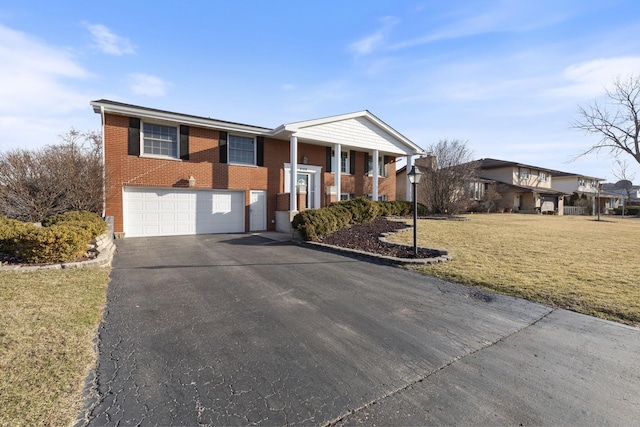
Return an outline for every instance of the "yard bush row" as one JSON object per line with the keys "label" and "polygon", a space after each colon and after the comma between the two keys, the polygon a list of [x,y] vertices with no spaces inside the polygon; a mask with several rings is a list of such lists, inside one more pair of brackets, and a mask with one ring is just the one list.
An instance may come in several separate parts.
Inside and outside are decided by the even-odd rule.
{"label": "yard bush row", "polygon": [[[624,211],[624,215],[633,216],[640,216],[640,207],[625,207]],[[614,209],[614,214],[617,215],[622,215],[622,207],[619,207]]]}
{"label": "yard bush row", "polygon": [[0,216],[0,253],[16,256],[28,263],[51,263],[72,261],[84,255],[91,240],[106,231],[106,223],[98,215],[88,212],[68,212],[63,214],[59,214],[47,219],[39,226]]}
{"label": "yard bush row", "polygon": [[[295,216],[292,222],[293,229],[299,230],[303,239],[309,241],[317,241],[319,237],[332,233],[353,224],[369,222],[379,216],[405,216],[410,214],[413,210],[412,202],[398,201],[375,202],[363,197],[354,199],[336,202],[325,208],[302,211]],[[424,216],[424,206],[419,205],[418,213]]]}

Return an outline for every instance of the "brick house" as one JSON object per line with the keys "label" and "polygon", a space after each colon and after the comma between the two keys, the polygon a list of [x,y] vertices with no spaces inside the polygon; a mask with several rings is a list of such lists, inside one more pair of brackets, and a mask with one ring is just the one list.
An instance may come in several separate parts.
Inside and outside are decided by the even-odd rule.
{"label": "brick house", "polygon": [[300,210],[324,207],[335,200],[363,196],[378,200],[396,200],[396,158],[423,153],[417,145],[366,110],[348,114],[286,124],[272,129],[103,100],[91,101],[94,111],[102,116],[105,174],[105,214],[114,218],[114,232],[127,237],[258,231],[265,230],[289,231],[291,218]]}

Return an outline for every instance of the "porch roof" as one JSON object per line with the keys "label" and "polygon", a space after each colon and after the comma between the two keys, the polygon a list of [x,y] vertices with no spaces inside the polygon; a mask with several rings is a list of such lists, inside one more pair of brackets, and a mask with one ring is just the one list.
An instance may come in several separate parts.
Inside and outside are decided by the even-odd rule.
{"label": "porch roof", "polygon": [[304,142],[309,142],[321,145],[341,144],[345,146],[367,150],[372,150],[376,149],[383,153],[403,156],[423,154],[424,150],[406,137],[367,110],[356,112],[284,124],[271,131],[269,135],[278,138],[288,138],[294,135]]}

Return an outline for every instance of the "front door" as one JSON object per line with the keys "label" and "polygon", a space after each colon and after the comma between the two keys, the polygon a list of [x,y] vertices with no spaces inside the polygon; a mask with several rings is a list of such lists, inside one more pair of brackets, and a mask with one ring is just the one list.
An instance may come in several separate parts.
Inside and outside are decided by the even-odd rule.
{"label": "front door", "polygon": [[262,231],[266,230],[266,191],[258,190],[250,190],[250,231]]}
{"label": "front door", "polygon": [[312,174],[299,172],[297,175],[297,184],[303,188],[306,192],[306,209],[315,209],[315,187],[313,178]]}

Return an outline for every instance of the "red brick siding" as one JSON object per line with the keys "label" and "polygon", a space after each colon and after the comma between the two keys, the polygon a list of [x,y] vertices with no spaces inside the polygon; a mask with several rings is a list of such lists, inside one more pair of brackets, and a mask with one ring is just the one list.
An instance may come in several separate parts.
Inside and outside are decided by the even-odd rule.
{"label": "red brick siding", "polygon": [[[245,191],[245,230],[249,230],[249,218],[250,190],[267,190],[267,226],[270,231],[275,229],[275,212],[278,207],[277,195],[284,192],[284,172],[283,165],[290,162],[288,141],[265,138],[264,153],[264,167],[219,164],[219,134],[218,130],[190,126],[189,147],[189,160],[185,161],[157,159],[128,155],[128,133],[129,117],[105,113],[104,137],[107,186],[106,197],[106,214],[114,217],[114,231],[123,232],[123,217],[122,186],[160,187],[188,187],[188,179],[192,174],[195,179],[195,188],[206,189],[224,189]],[[342,192],[354,193],[358,196],[371,192],[371,177],[364,177],[364,152],[356,152],[356,170],[354,175],[342,175]],[[299,165],[305,155],[308,159],[307,164],[321,167],[326,171],[326,147],[310,144],[298,143]],[[380,178],[379,193],[388,195],[390,200],[395,199],[395,163],[390,163],[389,168],[389,178]],[[326,206],[330,201],[326,194],[326,186],[334,184],[334,174],[324,172],[321,191],[321,205]]]}

